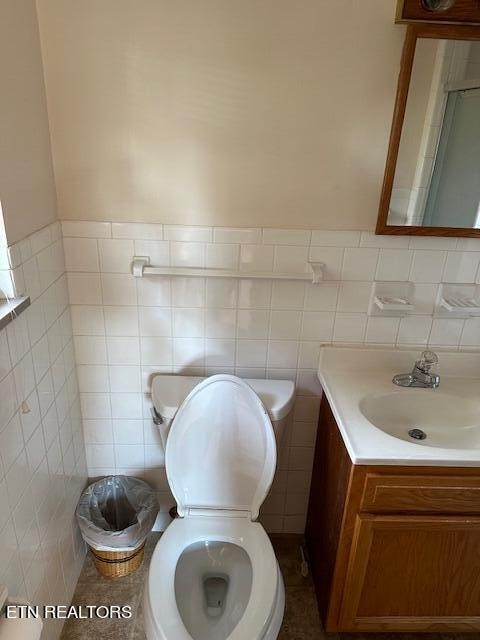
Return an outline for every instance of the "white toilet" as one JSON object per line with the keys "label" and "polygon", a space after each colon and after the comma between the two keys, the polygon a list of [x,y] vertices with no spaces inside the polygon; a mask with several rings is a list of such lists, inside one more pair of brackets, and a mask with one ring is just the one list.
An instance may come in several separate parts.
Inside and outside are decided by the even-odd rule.
{"label": "white toilet", "polygon": [[[283,617],[285,597],[283,581],[271,543],[262,526],[255,521],[273,480],[276,466],[276,442],[271,420],[259,397],[248,383],[232,375],[216,375],[203,380],[188,394],[175,415],[168,436],[166,451],[166,466],[168,481],[176,501],[179,516],[165,531],[155,549],[148,574],[144,600],[145,631],[148,640],[273,640],[277,638]],[[293,384],[289,382],[289,396],[283,404],[290,406],[293,400]]]}

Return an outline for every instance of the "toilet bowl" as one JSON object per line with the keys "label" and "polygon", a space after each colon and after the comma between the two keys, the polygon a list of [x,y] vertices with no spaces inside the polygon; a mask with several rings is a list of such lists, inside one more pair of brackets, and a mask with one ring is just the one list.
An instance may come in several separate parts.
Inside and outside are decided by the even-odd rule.
{"label": "toilet bowl", "polygon": [[274,640],[278,635],[283,618],[285,598],[283,579],[270,541],[261,524],[255,521],[273,480],[276,464],[275,437],[270,419],[260,399],[248,384],[235,376],[217,375],[204,380],[190,392],[178,410],[170,428],[166,451],[166,466],[168,482],[176,500],[179,517],[167,529],[158,542],[151,561],[144,596],[145,631],[148,640]]}

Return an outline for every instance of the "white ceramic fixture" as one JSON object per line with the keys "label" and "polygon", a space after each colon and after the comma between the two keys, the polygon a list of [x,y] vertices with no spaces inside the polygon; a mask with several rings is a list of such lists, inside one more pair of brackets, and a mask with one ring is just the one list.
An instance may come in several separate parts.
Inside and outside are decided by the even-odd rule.
{"label": "white ceramic fixture", "polygon": [[410,370],[422,350],[376,349],[324,347],[321,351],[318,375],[333,412],[352,461],[357,464],[384,464],[462,466],[480,466],[480,353],[449,352],[436,350],[439,360],[440,385],[437,389],[413,388],[401,388],[392,383],[393,376]]}
{"label": "white ceramic fixture", "polygon": [[152,557],[144,597],[145,632],[148,640],[273,640],[278,636],[284,613],[284,585],[271,543],[263,528],[255,519],[272,483],[276,465],[276,441],[270,417],[259,396],[245,381],[230,375],[216,375],[201,381],[188,393],[174,417],[167,440],[166,465],[168,482],[176,500],[179,516],[167,529],[159,541]]}

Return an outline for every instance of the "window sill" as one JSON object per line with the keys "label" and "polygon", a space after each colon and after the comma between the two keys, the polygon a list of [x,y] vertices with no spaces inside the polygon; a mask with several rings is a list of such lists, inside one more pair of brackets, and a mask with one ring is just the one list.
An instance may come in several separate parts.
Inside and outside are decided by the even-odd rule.
{"label": "window sill", "polygon": [[0,330],[3,329],[26,309],[30,306],[30,299],[27,295],[26,297],[13,298],[8,301],[4,299],[0,299]]}

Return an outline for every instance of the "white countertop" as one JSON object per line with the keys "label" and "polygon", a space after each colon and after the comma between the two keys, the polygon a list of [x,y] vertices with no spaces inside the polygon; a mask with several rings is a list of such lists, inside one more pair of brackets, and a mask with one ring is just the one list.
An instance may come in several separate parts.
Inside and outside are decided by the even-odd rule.
{"label": "white countertop", "polygon": [[[451,449],[434,447],[423,444],[411,443],[386,433],[371,424],[359,409],[363,398],[371,394],[390,393],[394,390],[405,394],[406,403],[411,394],[425,393],[435,394],[438,390],[401,388],[392,383],[392,377],[396,374],[410,372],[415,361],[419,358],[422,348],[411,350],[372,348],[325,347],[321,348],[318,377],[331,407],[352,462],[356,464],[383,465],[466,466],[480,466],[480,441],[478,449]],[[454,394],[460,398],[480,398],[480,353],[473,353],[437,351],[441,378],[439,391]]]}

